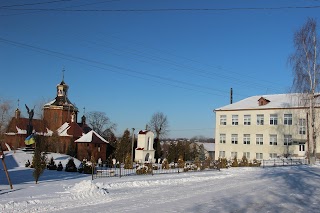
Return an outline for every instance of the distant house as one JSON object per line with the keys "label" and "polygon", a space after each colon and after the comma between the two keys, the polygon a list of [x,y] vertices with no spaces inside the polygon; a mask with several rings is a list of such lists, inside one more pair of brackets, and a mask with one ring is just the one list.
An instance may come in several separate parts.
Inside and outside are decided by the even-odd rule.
{"label": "distant house", "polygon": [[205,154],[205,157],[208,158],[214,159],[215,155],[215,143],[198,142],[197,142],[194,143],[198,146],[198,150],[200,146],[203,145]]}
{"label": "distant house", "polygon": [[[91,128],[86,123],[86,117],[82,116],[80,123],[77,123],[78,109],[68,98],[68,92],[69,86],[62,79],[61,83],[56,86],[56,98],[43,106],[43,119],[32,119],[33,133],[39,137],[45,137],[49,144],[50,151],[62,153],[66,153],[74,150],[77,154],[79,159],[84,158],[90,159],[93,153],[98,160],[98,155],[104,162],[106,159],[106,148],[105,143],[109,143],[96,133],[92,137],[92,141],[83,141],[83,137],[88,134],[90,134]],[[30,119],[21,117],[21,113],[20,109],[15,109],[15,115],[9,123],[4,140],[12,149],[14,149],[26,146],[24,142],[27,136],[27,126]],[[83,144],[88,145],[84,150]],[[81,138],[77,143],[74,142]],[[99,137],[99,141],[95,139]]]}

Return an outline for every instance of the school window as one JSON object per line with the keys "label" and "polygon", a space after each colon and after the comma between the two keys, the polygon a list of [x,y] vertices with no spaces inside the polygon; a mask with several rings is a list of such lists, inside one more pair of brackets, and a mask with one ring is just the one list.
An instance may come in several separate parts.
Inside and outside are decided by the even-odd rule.
{"label": "school window", "polygon": [[284,114],[284,125],[292,125],[292,114]]}
{"label": "school window", "polygon": [[250,152],[243,152],[243,156],[247,158],[248,159],[250,159]]}
{"label": "school window", "polygon": [[245,144],[249,145],[250,143],[250,134],[244,134],[243,137],[243,144]]}
{"label": "school window", "polygon": [[219,151],[219,157],[221,158],[225,158],[225,151]]}
{"label": "school window", "polygon": [[231,152],[231,156],[232,160],[233,158],[237,158],[237,152]]}
{"label": "school window", "polygon": [[244,115],[244,125],[251,125],[251,115]]}
{"label": "school window", "polygon": [[256,144],[259,145],[263,145],[263,134],[256,134]]}
{"label": "school window", "polygon": [[238,115],[232,115],[232,125],[238,125]]}
{"label": "school window", "polygon": [[232,134],[231,137],[231,144],[238,144],[238,135],[236,134]]}
{"label": "school window", "polygon": [[226,143],[226,134],[220,134],[220,143]]}
{"label": "school window", "polygon": [[299,151],[305,151],[305,145],[304,144],[300,144],[299,147]]}
{"label": "school window", "polygon": [[270,145],[277,145],[277,135],[273,134],[275,135],[270,135]]}
{"label": "school window", "polygon": [[284,135],[284,145],[292,145],[292,135]]}
{"label": "school window", "polygon": [[271,114],[270,117],[270,125],[277,125],[278,121],[278,115],[276,114]]}
{"label": "school window", "polygon": [[269,157],[272,158],[277,158],[277,153],[269,153]]}
{"label": "school window", "polygon": [[256,153],[256,159],[258,160],[262,160],[263,158],[263,153]]}
{"label": "school window", "polygon": [[227,123],[227,116],[225,115],[220,115],[220,125],[226,125]]}
{"label": "school window", "polygon": [[305,135],[306,133],[306,119],[299,119],[299,134],[301,135]]}
{"label": "school window", "polygon": [[264,125],[264,115],[262,114],[258,114],[257,117],[257,125]]}

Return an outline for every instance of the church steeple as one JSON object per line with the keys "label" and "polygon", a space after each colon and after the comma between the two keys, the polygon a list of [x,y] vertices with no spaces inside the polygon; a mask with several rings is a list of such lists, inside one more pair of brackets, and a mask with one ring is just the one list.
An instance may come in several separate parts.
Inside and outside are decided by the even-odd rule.
{"label": "church steeple", "polygon": [[64,81],[64,74],[65,70],[63,68],[62,73],[62,81],[56,86],[57,92],[56,96],[54,100],[44,105],[44,120],[51,124],[50,125],[52,129],[58,129],[63,123],[68,122],[77,122],[77,116],[78,110],[76,106],[69,100],[68,95],[68,91],[69,87]]}
{"label": "church steeple", "polygon": [[57,97],[63,97],[67,98],[68,90],[69,86],[64,82],[64,74],[65,70],[63,68],[62,73],[62,79],[61,83],[57,85]]}

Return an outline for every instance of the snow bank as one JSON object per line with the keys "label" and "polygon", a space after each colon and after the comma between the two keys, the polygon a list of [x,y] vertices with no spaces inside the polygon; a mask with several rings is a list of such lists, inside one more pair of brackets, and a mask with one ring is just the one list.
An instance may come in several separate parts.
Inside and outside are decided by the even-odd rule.
{"label": "snow bank", "polygon": [[69,193],[70,193],[75,197],[79,198],[92,197],[97,197],[106,196],[108,193],[107,189],[105,188],[103,184],[99,183],[96,184],[94,183],[90,180],[84,180],[80,182],[75,184],[74,186],[69,189]]}

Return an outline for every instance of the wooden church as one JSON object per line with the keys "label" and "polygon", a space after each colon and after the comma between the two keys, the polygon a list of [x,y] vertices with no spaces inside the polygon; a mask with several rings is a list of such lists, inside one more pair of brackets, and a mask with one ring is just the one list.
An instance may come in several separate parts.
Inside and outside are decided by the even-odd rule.
{"label": "wooden church", "polygon": [[78,124],[78,108],[68,99],[68,92],[69,86],[65,83],[63,78],[61,82],[56,87],[56,98],[43,106],[43,119],[33,119],[21,117],[21,112],[19,106],[15,111],[15,115],[11,120],[6,131],[4,140],[8,149],[15,149],[25,147],[25,140],[28,135],[28,127],[31,121],[32,133],[38,137],[44,139],[48,145],[49,151],[61,153],[74,153],[79,160],[85,159],[91,159],[92,155],[96,159],[106,160],[107,141],[91,129],[86,123],[86,117],[82,116],[80,121]]}

